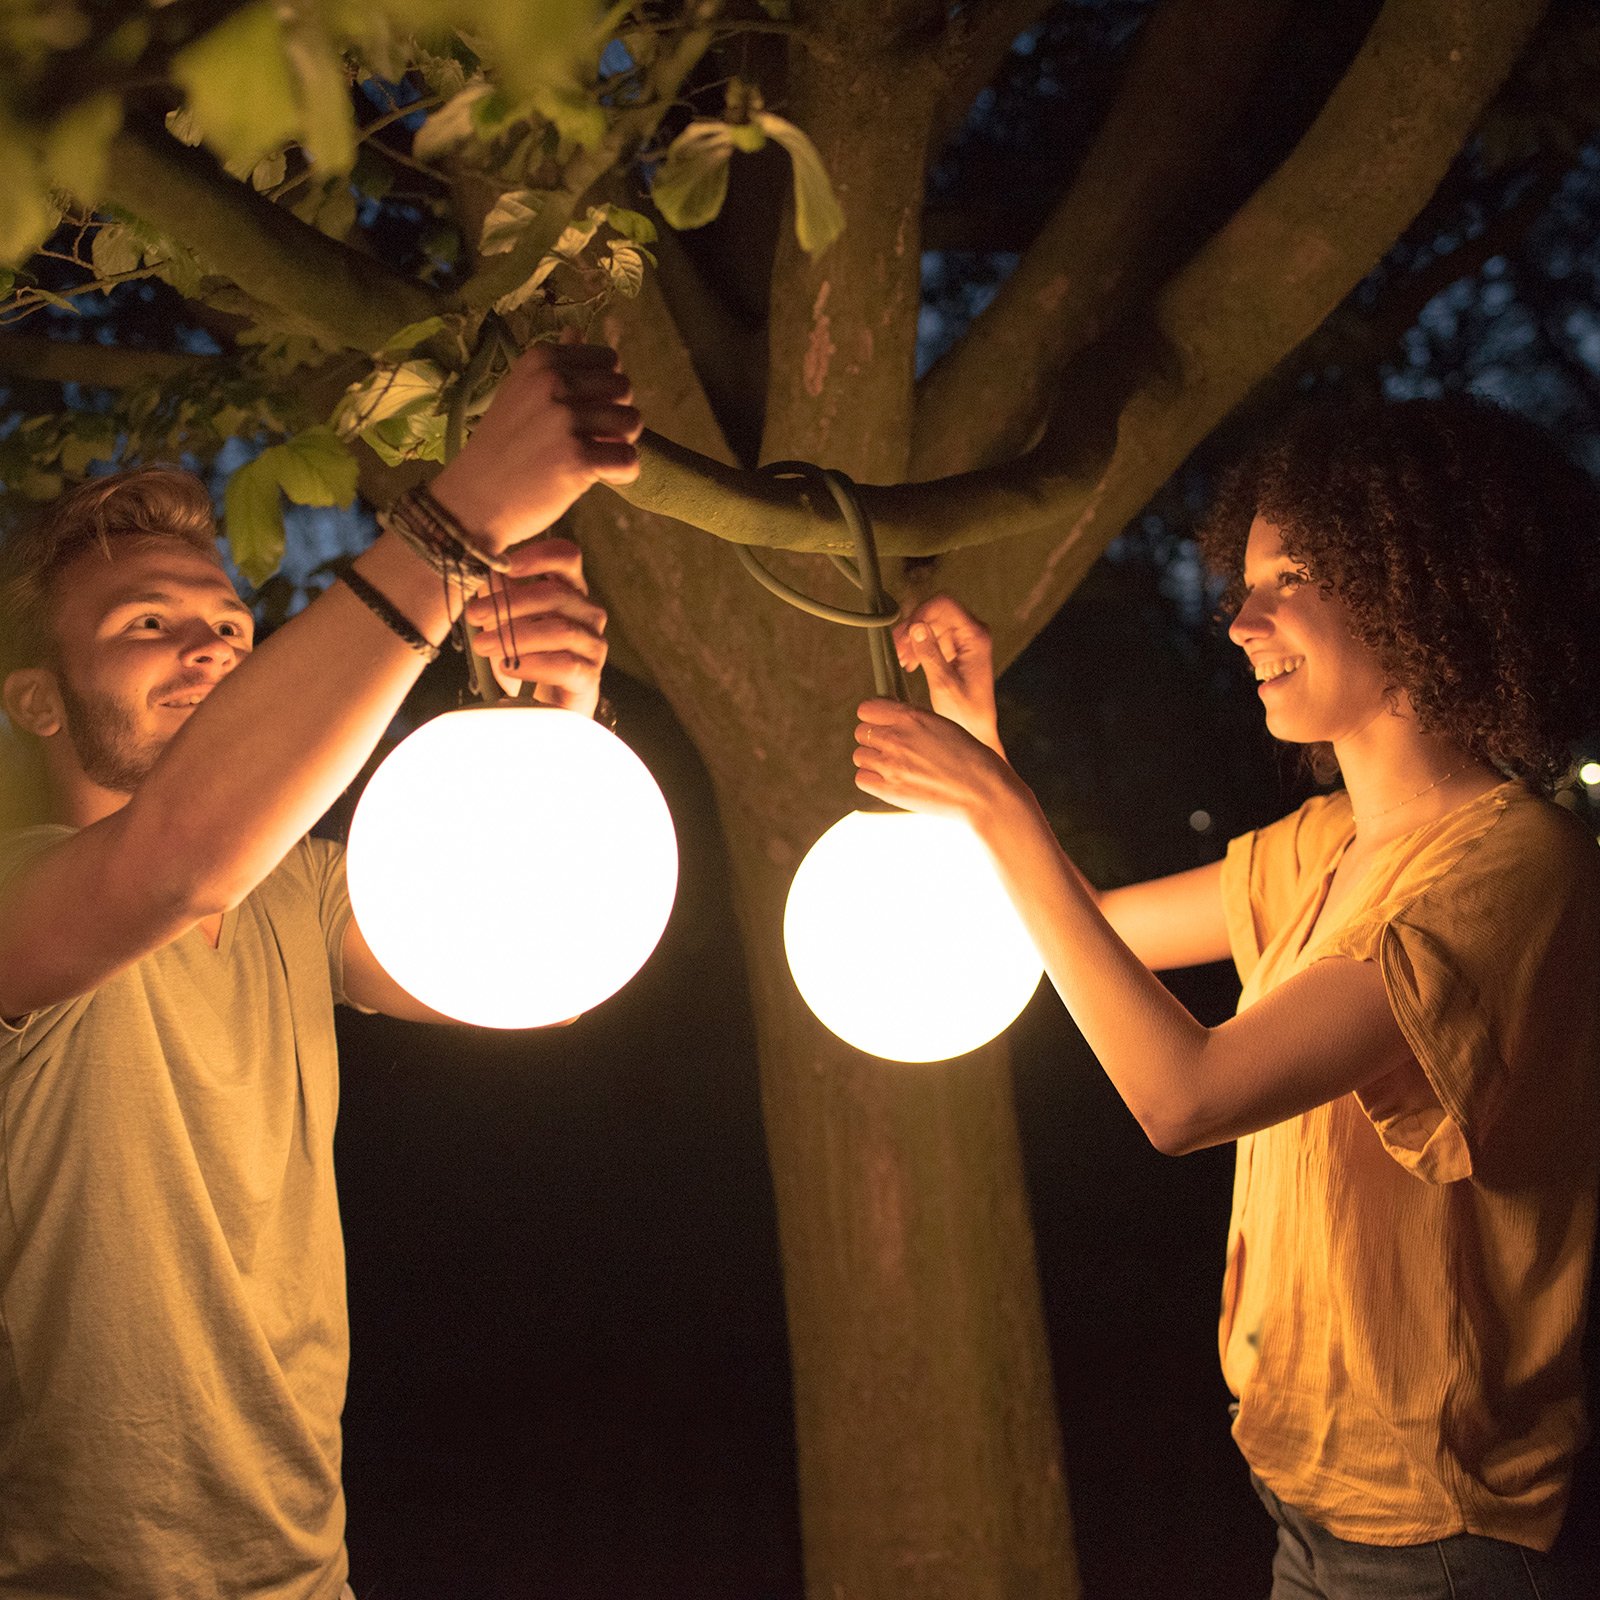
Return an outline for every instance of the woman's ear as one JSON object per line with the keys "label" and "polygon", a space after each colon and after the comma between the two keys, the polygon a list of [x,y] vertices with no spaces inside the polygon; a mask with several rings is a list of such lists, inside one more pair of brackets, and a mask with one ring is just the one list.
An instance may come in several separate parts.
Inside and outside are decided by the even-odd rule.
{"label": "woman's ear", "polygon": [[47,739],[60,731],[65,722],[62,701],[54,672],[45,667],[30,667],[11,672],[0,687],[0,703],[14,728]]}

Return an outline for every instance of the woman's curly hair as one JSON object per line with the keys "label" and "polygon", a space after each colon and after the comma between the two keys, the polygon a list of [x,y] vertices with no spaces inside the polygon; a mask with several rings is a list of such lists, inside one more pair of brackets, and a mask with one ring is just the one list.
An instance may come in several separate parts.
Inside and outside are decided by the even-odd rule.
{"label": "woman's curly hair", "polygon": [[1257,514],[1281,530],[1286,552],[1347,604],[1357,638],[1375,651],[1393,687],[1408,694],[1423,728],[1445,735],[1497,768],[1550,790],[1570,768],[1572,741],[1600,725],[1600,677],[1595,658],[1600,631],[1600,488],[1545,432],[1491,402],[1458,394],[1440,399],[1312,405],[1297,413],[1229,472],[1198,535],[1206,563],[1232,586],[1223,603],[1236,602],[1249,527]]}

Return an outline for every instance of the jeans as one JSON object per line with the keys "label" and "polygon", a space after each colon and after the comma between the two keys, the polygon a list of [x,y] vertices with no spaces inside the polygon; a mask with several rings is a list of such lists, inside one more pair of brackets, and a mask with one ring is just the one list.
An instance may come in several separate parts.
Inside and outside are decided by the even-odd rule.
{"label": "jeans", "polygon": [[1278,1527],[1270,1600],[1591,1600],[1594,1593],[1577,1574],[1547,1554],[1484,1536],[1463,1533],[1428,1543],[1390,1547],[1351,1542],[1334,1536],[1279,1499],[1252,1473],[1251,1482]]}

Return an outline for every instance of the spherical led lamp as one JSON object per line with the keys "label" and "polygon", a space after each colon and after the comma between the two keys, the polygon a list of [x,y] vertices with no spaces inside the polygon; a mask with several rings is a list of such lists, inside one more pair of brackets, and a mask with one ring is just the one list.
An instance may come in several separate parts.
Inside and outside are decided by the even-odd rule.
{"label": "spherical led lamp", "polygon": [[791,971],[799,991],[817,1017],[839,1037],[863,1052],[904,1063],[942,1060],[976,1049],[1004,1030],[1028,1002],[1042,975],[1041,960],[982,843],[966,824],[953,819],[911,813],[856,811],[831,827],[809,851],[795,875],[785,911],[784,936]]}
{"label": "spherical led lamp", "polygon": [[677,881],[677,841],[665,799],[645,766],[622,741],[587,717],[565,710],[504,703],[446,713],[425,724],[397,746],[370,779],[352,820],[347,856],[349,890],[357,923],[379,963],[411,995],[450,1017],[488,1027],[517,1028],[555,1024],[593,1008],[627,983],[654,950],[671,912]]}

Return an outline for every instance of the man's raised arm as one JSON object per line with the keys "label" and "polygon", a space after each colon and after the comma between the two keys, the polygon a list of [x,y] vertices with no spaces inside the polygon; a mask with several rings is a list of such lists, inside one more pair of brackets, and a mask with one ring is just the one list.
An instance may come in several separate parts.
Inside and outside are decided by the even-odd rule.
{"label": "man's raised arm", "polygon": [[[79,831],[26,864],[0,889],[0,1015],[14,1018],[92,989],[119,969],[238,902],[267,875],[356,775],[420,673],[425,657],[348,586],[338,582],[251,654],[178,593],[176,608],[149,614],[192,629],[191,659],[224,674],[163,748],[129,795],[107,799],[105,787],[76,777],[77,761],[64,755],[46,764],[68,770],[55,789],[54,819],[79,825]],[[505,380],[466,448],[432,485],[435,498],[468,530],[477,549],[494,556],[544,530],[594,481],[627,482],[637,473],[638,418],[612,352],[584,346],[543,346],[525,355]],[[96,648],[128,649],[121,615],[94,621],[95,637],[62,639],[58,666],[7,678],[6,709],[18,725],[46,739],[61,738],[85,705],[65,680]],[[442,578],[393,533],[385,533],[353,563],[359,578],[432,645],[443,641],[452,620]],[[524,553],[517,566],[525,574],[546,560],[557,578],[573,549],[552,540],[549,555]],[[580,614],[566,618],[575,655],[591,627]],[[562,618],[550,621],[543,649],[562,654]]]}

